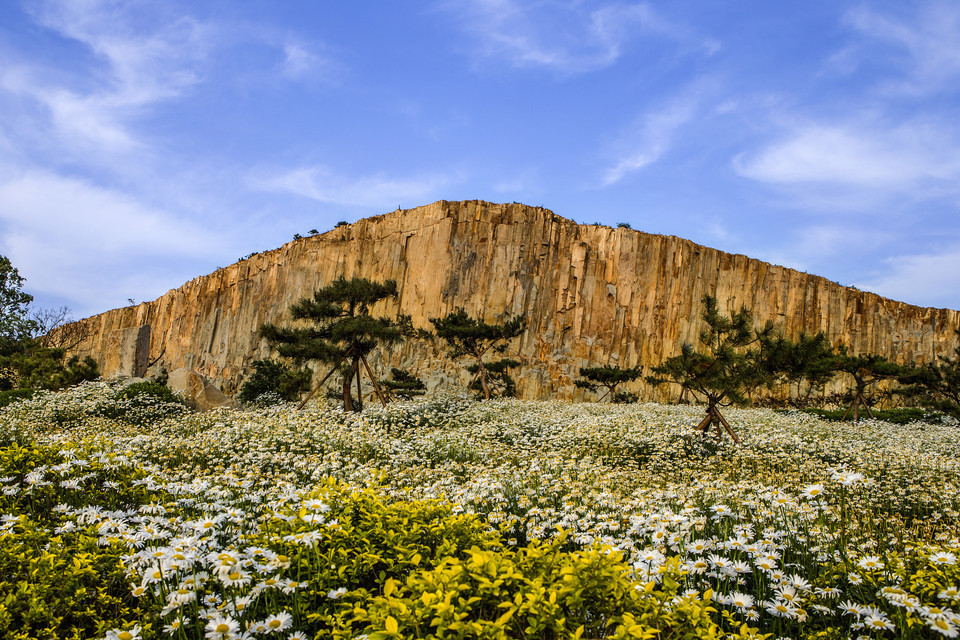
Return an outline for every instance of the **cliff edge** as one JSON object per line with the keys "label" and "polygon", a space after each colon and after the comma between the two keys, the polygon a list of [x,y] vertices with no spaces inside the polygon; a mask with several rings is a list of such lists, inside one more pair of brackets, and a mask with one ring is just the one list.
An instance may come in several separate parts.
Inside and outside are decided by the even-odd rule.
{"label": "cliff edge", "polygon": [[[398,281],[399,297],[374,307],[373,314],[410,314],[416,327],[431,328],[429,321],[458,307],[490,321],[526,313],[530,325],[519,341],[519,357],[526,365],[516,377],[519,395],[527,399],[581,397],[573,382],[582,366],[656,364],[676,353],[683,342],[697,343],[702,296],[712,294],[729,310],[745,304],[759,324],[770,318],[789,334],[823,331],[834,344],[845,344],[855,353],[879,353],[899,362],[928,362],[953,351],[960,319],[959,311],[917,307],[839,285],[824,278],[701,246],[677,237],[654,235],[630,229],[577,224],[545,209],[516,204],[443,201],[368,218],[264,252],[195,279],[153,301],[110,311],[82,320],[89,336],[77,353],[96,358],[104,375],[139,374],[155,359],[171,370],[185,365],[219,381],[227,392],[241,384],[252,360],[269,356],[269,347],[256,336],[262,322],[287,323],[289,305],[339,276]],[[411,341],[390,350],[381,350],[373,363],[382,373],[397,365],[420,375],[431,389],[446,383],[466,384],[463,367],[449,361],[439,342]],[[660,392],[638,382],[635,389],[645,399],[655,399]]]}

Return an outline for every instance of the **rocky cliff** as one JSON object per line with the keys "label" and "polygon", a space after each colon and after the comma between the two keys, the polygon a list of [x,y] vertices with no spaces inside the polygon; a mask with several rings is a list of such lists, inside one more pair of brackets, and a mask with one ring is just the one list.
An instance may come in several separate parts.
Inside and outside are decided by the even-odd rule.
{"label": "rocky cliff", "polygon": [[[702,296],[712,294],[730,310],[746,304],[759,323],[771,318],[788,333],[824,331],[835,344],[846,344],[854,353],[881,353],[897,361],[929,361],[955,347],[960,311],[915,307],[837,284],[823,278],[712,249],[676,237],[653,235],[629,229],[577,224],[545,209],[516,204],[441,201],[422,207],[385,214],[294,241],[193,280],[151,302],[106,312],[82,321],[90,334],[79,353],[95,357],[105,374],[142,374],[148,362],[158,359],[170,370],[184,365],[216,379],[228,392],[239,386],[252,360],[269,356],[269,349],[256,335],[263,322],[286,322],[289,305],[339,276],[397,280],[400,296],[373,309],[375,314],[410,314],[416,327],[431,328],[428,318],[441,316],[457,307],[489,320],[526,313],[530,322],[518,345],[519,357],[527,364],[517,378],[519,392],[524,398],[580,397],[573,383],[581,366],[655,364],[676,353],[683,342],[697,343]],[[391,365],[409,368],[429,382],[429,387],[466,382],[462,367],[447,360],[440,343],[412,341],[377,356],[375,367],[385,372]],[[646,398],[657,397],[653,390],[640,382],[633,388]]]}

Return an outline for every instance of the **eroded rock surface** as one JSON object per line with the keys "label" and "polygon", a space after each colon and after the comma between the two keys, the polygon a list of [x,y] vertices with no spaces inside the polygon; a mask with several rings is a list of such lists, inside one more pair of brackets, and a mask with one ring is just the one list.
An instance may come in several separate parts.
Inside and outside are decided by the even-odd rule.
{"label": "eroded rock surface", "polygon": [[[518,343],[519,358],[527,364],[517,377],[519,393],[525,398],[582,397],[573,382],[582,366],[656,364],[678,352],[682,342],[697,343],[702,296],[715,295],[728,310],[747,305],[759,323],[771,318],[789,333],[824,331],[834,344],[845,344],[855,353],[881,353],[897,361],[929,361],[953,351],[960,312],[917,307],[839,285],[823,278],[706,247],[675,237],[649,234],[630,229],[576,224],[545,209],[516,204],[444,201],[369,218],[284,245],[193,280],[151,302],[107,312],[81,321],[89,324],[90,337],[78,352],[96,358],[105,374],[134,368],[117,356],[116,337],[149,324],[149,353],[170,370],[185,366],[215,380],[229,393],[238,388],[252,360],[269,356],[269,349],[256,335],[263,322],[289,322],[288,306],[339,276],[397,280],[400,296],[375,307],[374,314],[410,314],[416,327],[431,328],[428,318],[442,316],[457,307],[490,320],[527,313],[530,326]],[[371,362],[381,375],[393,366],[409,369],[423,378],[431,391],[444,384],[466,384],[467,375],[460,364],[451,362],[438,342],[411,341],[379,355]],[[662,393],[638,382],[632,389],[646,399],[663,399]]]}

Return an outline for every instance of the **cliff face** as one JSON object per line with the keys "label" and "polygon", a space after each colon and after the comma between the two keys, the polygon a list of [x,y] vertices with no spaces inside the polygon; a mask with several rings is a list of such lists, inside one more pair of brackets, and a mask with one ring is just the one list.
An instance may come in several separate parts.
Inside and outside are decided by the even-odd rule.
{"label": "cliff face", "polygon": [[[527,364],[516,378],[523,398],[569,398],[583,394],[572,385],[581,366],[656,364],[676,353],[683,342],[697,343],[703,295],[715,295],[727,310],[747,306],[759,324],[771,318],[788,333],[824,331],[834,344],[844,343],[855,353],[881,353],[897,361],[930,361],[953,350],[960,315],[959,311],[916,307],[838,285],[823,278],[708,248],[674,237],[652,235],[633,230],[579,225],[544,209],[515,204],[446,201],[366,219],[319,235],[300,239],[193,280],[151,302],[114,310],[83,320],[90,336],[78,352],[95,357],[105,375],[143,373],[145,352],[171,370],[185,365],[218,380],[227,392],[239,386],[252,360],[270,356],[256,333],[263,322],[285,323],[289,305],[339,276],[397,280],[400,296],[373,309],[374,315],[410,314],[416,327],[431,328],[428,318],[441,316],[458,307],[489,320],[526,313],[529,328],[519,341],[519,358]],[[460,365],[449,361],[439,343],[412,341],[379,354],[372,363],[381,373],[396,365],[417,372],[433,388],[445,383],[464,384],[467,376]],[[650,400],[658,395],[639,382],[634,389]]]}

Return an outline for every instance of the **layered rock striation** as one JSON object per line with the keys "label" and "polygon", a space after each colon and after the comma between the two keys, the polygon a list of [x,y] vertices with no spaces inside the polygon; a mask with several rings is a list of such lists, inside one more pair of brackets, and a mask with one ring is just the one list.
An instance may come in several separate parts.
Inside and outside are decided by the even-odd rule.
{"label": "layered rock striation", "polygon": [[[960,319],[959,311],[916,307],[844,286],[816,276],[705,247],[677,237],[653,235],[629,229],[577,224],[545,209],[516,204],[441,201],[429,205],[373,217],[314,236],[302,238],[195,279],[153,301],[110,311],[82,320],[89,336],[77,352],[96,358],[105,376],[142,368],[145,355],[172,370],[186,366],[219,381],[225,390],[234,390],[243,381],[252,360],[269,356],[269,348],[256,334],[261,323],[289,323],[289,305],[339,276],[398,281],[399,296],[374,308],[374,315],[409,314],[417,327],[431,328],[429,321],[460,307],[489,321],[526,313],[528,330],[513,344],[524,367],[516,378],[522,398],[574,398],[583,393],[572,384],[582,366],[655,364],[678,352],[684,342],[697,344],[703,295],[714,295],[729,311],[745,304],[760,324],[770,318],[788,334],[823,331],[834,344],[844,344],[854,353],[880,353],[900,362],[927,362],[952,352]],[[440,342],[415,340],[379,353],[372,364],[382,372],[396,365],[420,375],[432,390],[443,384],[465,384],[467,375],[460,364],[449,361]],[[637,383],[634,388],[645,399],[662,398],[665,392]]]}

